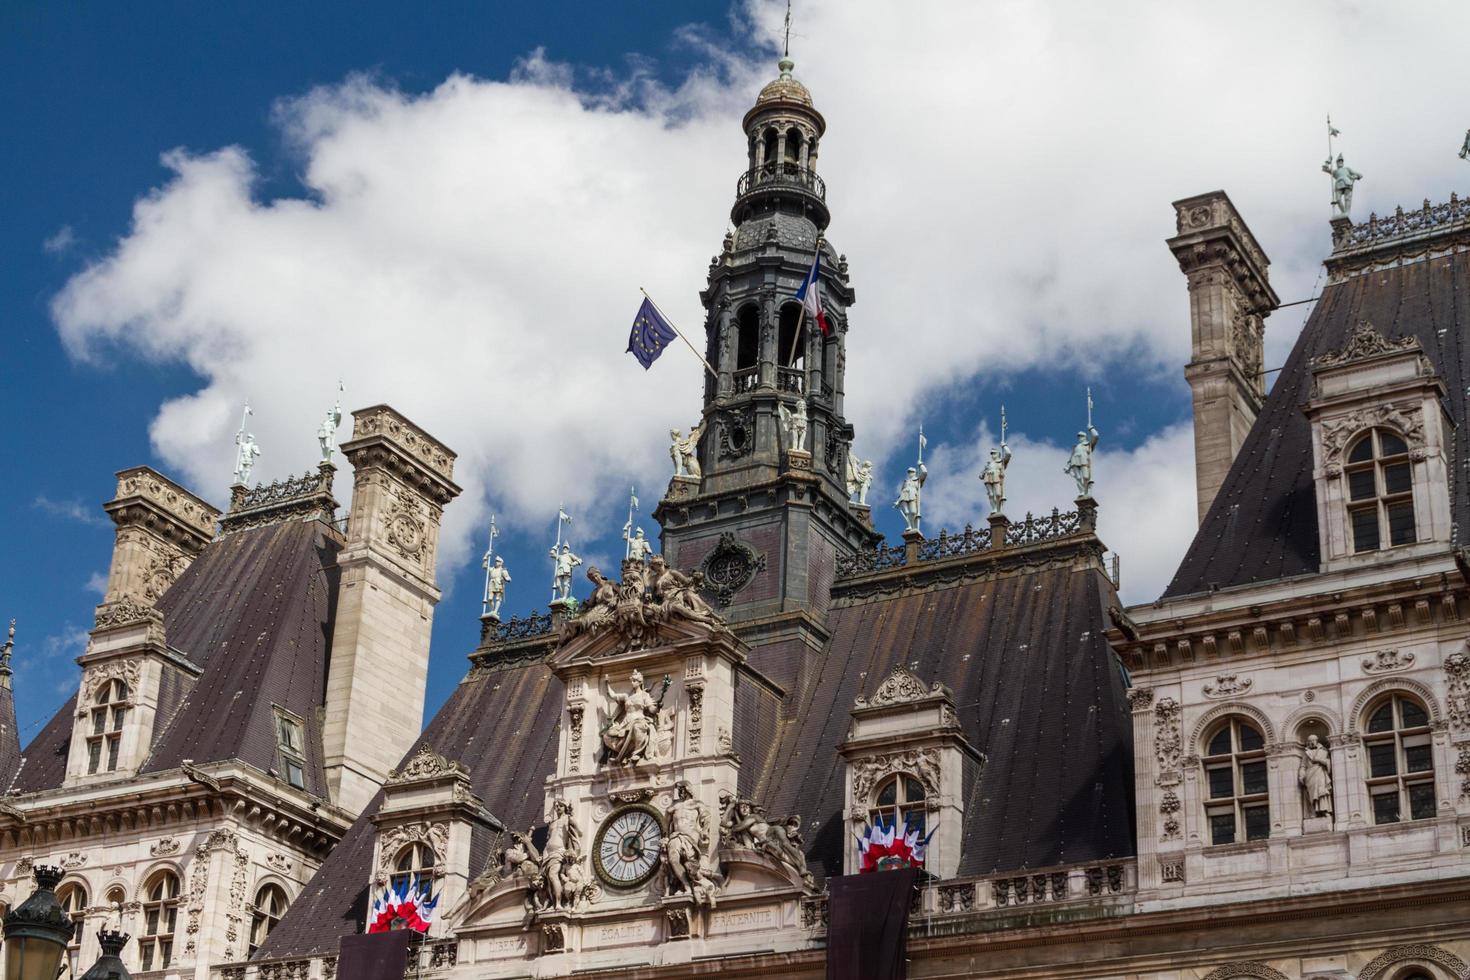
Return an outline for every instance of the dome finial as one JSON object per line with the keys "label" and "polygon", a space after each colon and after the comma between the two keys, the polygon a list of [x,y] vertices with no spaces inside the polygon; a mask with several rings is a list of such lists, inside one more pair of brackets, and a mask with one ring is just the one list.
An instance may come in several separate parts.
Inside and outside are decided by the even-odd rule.
{"label": "dome finial", "polygon": [[794,61],[787,56],[781,59],[778,63],[778,67],[780,72],[780,78],[784,80],[791,80],[793,77]]}

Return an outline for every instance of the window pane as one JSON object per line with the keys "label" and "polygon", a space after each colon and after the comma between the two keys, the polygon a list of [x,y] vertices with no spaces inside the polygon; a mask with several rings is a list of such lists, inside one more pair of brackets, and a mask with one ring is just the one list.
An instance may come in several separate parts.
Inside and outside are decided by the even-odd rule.
{"label": "window pane", "polygon": [[116,771],[118,766],[118,757],[120,745],[120,738],[113,737],[108,739],[108,752],[107,771],[112,772]]}
{"label": "window pane", "polygon": [[1403,728],[1427,727],[1429,723],[1427,713],[1418,703],[1407,699],[1403,699],[1399,702]]}
{"label": "window pane", "polygon": [[1348,458],[1350,462],[1359,462],[1371,459],[1373,455],[1371,439],[1366,436],[1356,444],[1351,451]]}
{"label": "window pane", "polygon": [[1371,714],[1367,727],[1368,732],[1384,732],[1394,730],[1393,709],[1392,701],[1386,701]]}
{"label": "window pane", "polygon": [[166,932],[171,934],[176,930],[177,908],[173,906],[169,906],[166,910]]}
{"label": "window pane", "polygon": [[153,968],[154,958],[154,948],[152,942],[143,944],[141,949],[142,955],[142,969],[147,972]]}
{"label": "window pane", "polygon": [[1434,785],[1430,782],[1410,784],[1408,788],[1410,815],[1413,820],[1432,818],[1436,812]]}
{"label": "window pane", "polygon": [[1374,824],[1386,824],[1399,822],[1399,797],[1396,788],[1393,792],[1378,794],[1373,797]]}
{"label": "window pane", "polygon": [[881,788],[877,798],[877,804],[880,806],[891,806],[896,802],[897,790],[897,781],[894,780],[889,782]]}
{"label": "window pane", "polygon": [[1242,795],[1254,795],[1267,793],[1267,767],[1264,761],[1241,764]]}
{"label": "window pane", "polygon": [[1405,767],[1405,773],[1429,772],[1433,770],[1431,745],[1426,744],[1421,745],[1405,745],[1404,751]]}
{"label": "window pane", "polygon": [[905,798],[909,802],[922,801],[925,797],[925,793],[922,784],[915,779],[908,777],[904,777]]}
{"label": "window pane", "polygon": [[1386,493],[1394,494],[1411,492],[1411,472],[1409,463],[1396,463],[1388,465],[1383,468]]}
{"label": "window pane", "polygon": [[1358,553],[1377,550],[1379,546],[1379,530],[1376,506],[1350,511],[1350,519],[1353,533],[1354,551]]}
{"label": "window pane", "polygon": [[1209,796],[1212,799],[1231,798],[1234,794],[1234,784],[1232,771],[1230,766],[1226,765],[1208,770]]}
{"label": "window pane", "polygon": [[1368,746],[1370,765],[1370,776],[1375,777],[1382,777],[1395,775],[1397,771],[1394,742],[1390,741],[1373,744]]}
{"label": "window pane", "polygon": [[94,740],[89,743],[88,748],[88,773],[91,774],[98,772],[101,758],[101,744],[100,740]]}
{"label": "window pane", "polygon": [[113,708],[112,719],[112,731],[116,732],[121,730],[125,720],[126,708],[122,707]]}
{"label": "window pane", "polygon": [[1264,745],[1263,735],[1248,724],[1240,723],[1239,732],[1240,750],[1245,751],[1254,751],[1262,749]]}
{"label": "window pane", "polygon": [[1226,724],[1210,741],[1207,748],[1208,754],[1212,756],[1226,755],[1232,751],[1230,726]]}
{"label": "window pane", "polygon": [[1233,813],[1228,813],[1213,814],[1209,817],[1211,833],[1211,844],[1224,844],[1235,843],[1235,825]]}
{"label": "window pane", "polygon": [[294,787],[299,788],[304,788],[304,773],[300,764],[290,759],[285,759],[285,765],[288,783]]}
{"label": "window pane", "polygon": [[1348,472],[1349,499],[1356,501],[1373,498],[1376,494],[1374,475],[1372,468],[1353,470]]}
{"label": "window pane", "polygon": [[1388,504],[1387,509],[1390,537],[1391,545],[1413,544],[1416,539],[1416,533],[1412,501],[1407,500]]}
{"label": "window pane", "polygon": [[1267,806],[1255,806],[1244,809],[1244,818],[1246,829],[1246,839],[1250,841],[1263,840],[1269,838],[1269,811]]}
{"label": "window pane", "polygon": [[92,735],[99,735],[105,730],[106,710],[93,711],[92,722],[93,720],[92,731]]}
{"label": "window pane", "polygon": [[1378,434],[1381,448],[1380,455],[1385,456],[1399,455],[1407,452],[1407,447],[1403,440],[1395,434],[1384,430],[1379,430]]}
{"label": "window pane", "polygon": [[157,935],[159,931],[160,909],[156,907],[147,909],[146,918],[145,935]]}
{"label": "window pane", "polygon": [[170,965],[171,961],[172,942],[168,940],[164,940],[159,943],[160,949],[160,963],[161,967],[166,968]]}

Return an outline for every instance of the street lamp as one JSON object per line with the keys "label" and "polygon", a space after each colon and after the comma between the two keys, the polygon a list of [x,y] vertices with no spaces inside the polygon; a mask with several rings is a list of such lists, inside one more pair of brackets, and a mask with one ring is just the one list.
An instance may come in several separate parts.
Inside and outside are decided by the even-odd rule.
{"label": "street lamp", "polygon": [[36,888],[28,899],[5,916],[3,929],[6,952],[6,980],[55,980],[75,926],[57,899],[53,890],[64,874],[63,868],[39,865],[34,868]]}
{"label": "street lamp", "polygon": [[120,931],[110,931],[104,928],[97,934],[102,950],[102,954],[93,966],[81,976],[80,980],[131,980],[131,976],[120,957],[121,951],[130,939],[129,935]]}

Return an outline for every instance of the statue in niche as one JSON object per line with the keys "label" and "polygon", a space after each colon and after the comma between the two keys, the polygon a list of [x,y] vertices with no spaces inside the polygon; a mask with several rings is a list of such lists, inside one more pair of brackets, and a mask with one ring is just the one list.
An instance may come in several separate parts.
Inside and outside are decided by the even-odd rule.
{"label": "statue in niche", "polygon": [[778,405],[778,412],[785,441],[788,451],[806,451],[806,437],[809,423],[805,399],[798,399],[795,411],[788,408],[783,404]]}
{"label": "statue in niche", "polygon": [[694,799],[688,782],[681,780],[675,785],[673,801],[666,812],[667,836],[664,840],[664,859],[666,871],[666,893],[670,895],[687,892],[697,905],[713,908],[715,904],[715,892],[719,884],[713,857],[713,841],[711,836],[709,815],[704,805]]}
{"label": "statue in niche", "polygon": [[1077,486],[1079,498],[1089,497],[1094,484],[1093,477],[1093,456],[1099,440],[1099,433],[1090,423],[1087,430],[1078,433],[1078,440],[1063,471],[1073,478]]}
{"label": "statue in niche", "polygon": [[1355,183],[1359,180],[1363,179],[1363,175],[1353,170],[1345,164],[1343,156],[1338,154],[1335,164],[1331,158],[1324,162],[1321,169],[1332,177],[1332,202],[1337,216],[1346,217],[1350,212]]}
{"label": "statue in niche", "polygon": [[606,693],[609,701],[617,706],[616,713],[602,733],[602,741],[607,750],[607,763],[614,765],[630,765],[649,760],[655,756],[661,696],[658,701],[645,689],[643,675],[635,669],[630,676],[630,688],[627,693],[617,692],[605,679]]}
{"label": "statue in niche", "polygon": [[872,483],[874,465],[872,461],[859,459],[849,452],[847,460],[846,487],[850,499],[855,499],[860,506],[867,506],[866,498]]}
{"label": "statue in niche", "polygon": [[1332,802],[1332,783],[1330,771],[1330,754],[1328,748],[1322,744],[1317,735],[1310,734],[1303,750],[1303,759],[1299,772],[1299,782],[1305,790],[1310,815],[1317,817],[1330,817],[1333,811]]}
{"label": "statue in niche", "polygon": [[698,478],[703,475],[697,455],[698,446],[706,428],[702,422],[696,427],[691,429],[686,438],[679,429],[670,429],[671,442],[670,454],[674,464],[674,476],[679,477],[689,477]]}

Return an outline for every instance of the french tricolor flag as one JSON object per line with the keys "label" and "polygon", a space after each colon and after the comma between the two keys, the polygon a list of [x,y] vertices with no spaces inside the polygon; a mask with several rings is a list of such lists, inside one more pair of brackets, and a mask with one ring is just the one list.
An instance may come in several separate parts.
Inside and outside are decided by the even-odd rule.
{"label": "french tricolor flag", "polygon": [[818,249],[810,270],[797,292],[796,297],[808,315],[816,321],[824,337],[830,336],[830,327],[820,298],[820,249]]}

